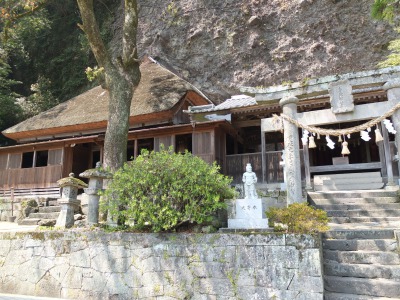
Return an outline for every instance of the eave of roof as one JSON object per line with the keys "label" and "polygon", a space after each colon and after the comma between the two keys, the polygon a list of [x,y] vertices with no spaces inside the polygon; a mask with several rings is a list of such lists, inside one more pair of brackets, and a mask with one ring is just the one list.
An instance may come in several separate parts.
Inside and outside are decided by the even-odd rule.
{"label": "eave of roof", "polygon": [[[138,139],[151,138],[159,136],[164,136],[171,133],[176,134],[186,134],[201,131],[209,130],[221,126],[226,129],[233,130],[232,126],[229,122],[222,120],[212,121],[193,124],[185,124],[165,126],[154,128],[131,130],[128,133],[128,139]],[[53,140],[43,141],[4,147],[0,147],[0,154],[29,151],[38,150],[42,150],[54,148],[67,147],[76,144],[88,143],[92,142],[100,144],[104,142],[104,134],[96,134],[94,135],[84,136]]]}
{"label": "eave of roof", "polygon": [[[98,86],[61,104],[49,110],[31,118],[3,131],[4,135],[15,140],[73,132],[78,132],[88,130],[105,130],[107,124],[108,106],[108,102],[109,96],[107,91]],[[142,79],[135,93],[131,106],[131,110],[130,125],[139,124],[161,118],[170,119],[174,109],[188,94],[196,106],[198,103],[212,103],[209,99],[196,88],[192,85],[150,59],[144,61],[141,65]]]}

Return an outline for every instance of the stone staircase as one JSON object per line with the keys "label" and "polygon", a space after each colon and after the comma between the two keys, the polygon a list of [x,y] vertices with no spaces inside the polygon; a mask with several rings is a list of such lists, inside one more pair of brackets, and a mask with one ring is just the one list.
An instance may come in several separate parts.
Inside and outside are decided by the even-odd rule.
{"label": "stone staircase", "polygon": [[54,225],[59,215],[61,208],[57,203],[57,200],[51,200],[47,202],[47,206],[45,206],[39,207],[39,211],[35,213],[30,213],[28,217],[18,222],[19,225]]}
{"label": "stone staircase", "polygon": [[349,173],[341,174],[319,175],[314,175],[314,187],[315,191],[327,191],[364,190],[379,189],[383,187],[384,183],[380,172],[364,172],[362,173]]}
{"label": "stone staircase", "polygon": [[325,287],[325,300],[334,300],[400,299],[400,248],[398,240],[396,242],[396,232],[400,235],[400,206],[396,191],[375,190],[373,191],[346,191],[324,192],[309,192],[309,202],[316,207],[326,210],[330,219],[331,230],[323,234],[324,283]]}

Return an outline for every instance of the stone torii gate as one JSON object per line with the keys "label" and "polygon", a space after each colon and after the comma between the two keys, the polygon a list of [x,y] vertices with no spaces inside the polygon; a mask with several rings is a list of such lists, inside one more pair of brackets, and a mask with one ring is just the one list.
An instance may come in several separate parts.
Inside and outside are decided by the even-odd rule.
{"label": "stone torii gate", "polygon": [[[282,109],[282,113],[303,124],[317,126],[344,122],[369,120],[382,116],[393,107],[400,102],[400,67],[393,67],[373,71],[369,71],[312,79],[307,82],[295,83],[289,86],[279,86],[262,89],[244,87],[241,92],[254,95],[257,102],[265,104],[278,102]],[[302,194],[298,127],[290,122],[283,120],[284,137],[285,159],[285,170],[287,182],[287,205],[303,201]],[[382,125],[384,139],[383,145],[379,145],[381,156],[386,165],[387,181],[387,188],[395,186],[390,153],[390,146],[387,132]],[[331,108],[305,112],[297,114],[297,105],[303,101],[311,101],[330,97]],[[354,105],[353,95],[364,93],[383,93],[386,91],[388,101]],[[267,118],[261,120],[263,174],[265,174],[266,163],[265,152],[265,133],[279,130],[274,123],[273,118]],[[308,145],[303,145],[303,154],[305,165],[306,189],[311,187],[311,179],[309,162]],[[392,116],[392,121],[396,131],[395,144],[398,152],[400,148],[400,113],[398,109]]]}

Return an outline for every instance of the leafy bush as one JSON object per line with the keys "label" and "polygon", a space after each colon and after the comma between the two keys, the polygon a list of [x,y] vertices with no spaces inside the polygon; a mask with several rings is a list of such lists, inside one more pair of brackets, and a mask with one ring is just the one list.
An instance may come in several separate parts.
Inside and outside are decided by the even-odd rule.
{"label": "leafy bush", "polygon": [[229,186],[231,179],[219,173],[219,168],[215,163],[211,166],[199,158],[188,152],[184,154],[175,154],[172,149],[166,150],[162,149],[158,152],[149,152],[145,150],[134,161],[126,163],[123,167],[114,174],[113,180],[105,193],[108,199],[115,199],[108,202],[106,207],[112,215],[126,220],[133,221],[136,228],[143,228],[147,227],[154,232],[173,229],[186,222],[199,224],[210,221],[212,213],[226,205],[221,200],[234,197],[234,191]]}
{"label": "leafy bush", "polygon": [[270,208],[270,210],[266,212],[267,217],[270,223],[274,227],[274,231],[292,233],[301,233],[299,234],[322,232],[329,230],[328,224],[328,217],[326,212],[320,209],[316,209],[310,206],[306,203],[294,203],[285,208]]}

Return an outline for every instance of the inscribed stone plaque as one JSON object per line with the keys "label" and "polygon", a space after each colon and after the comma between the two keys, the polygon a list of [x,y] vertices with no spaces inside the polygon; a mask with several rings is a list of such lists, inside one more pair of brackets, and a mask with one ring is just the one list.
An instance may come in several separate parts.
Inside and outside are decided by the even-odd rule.
{"label": "inscribed stone plaque", "polygon": [[354,103],[352,93],[352,87],[348,81],[349,80],[342,80],[330,84],[329,90],[331,106],[332,112],[336,114],[350,112],[354,110]]}
{"label": "inscribed stone plaque", "polygon": [[228,228],[233,229],[264,229],[268,228],[268,219],[263,218],[263,208],[261,199],[237,199],[235,204],[236,210],[236,215],[234,219],[228,219]]}
{"label": "inscribed stone plaque", "polygon": [[262,219],[262,204],[261,199],[237,199],[236,202],[236,218],[243,219]]}

